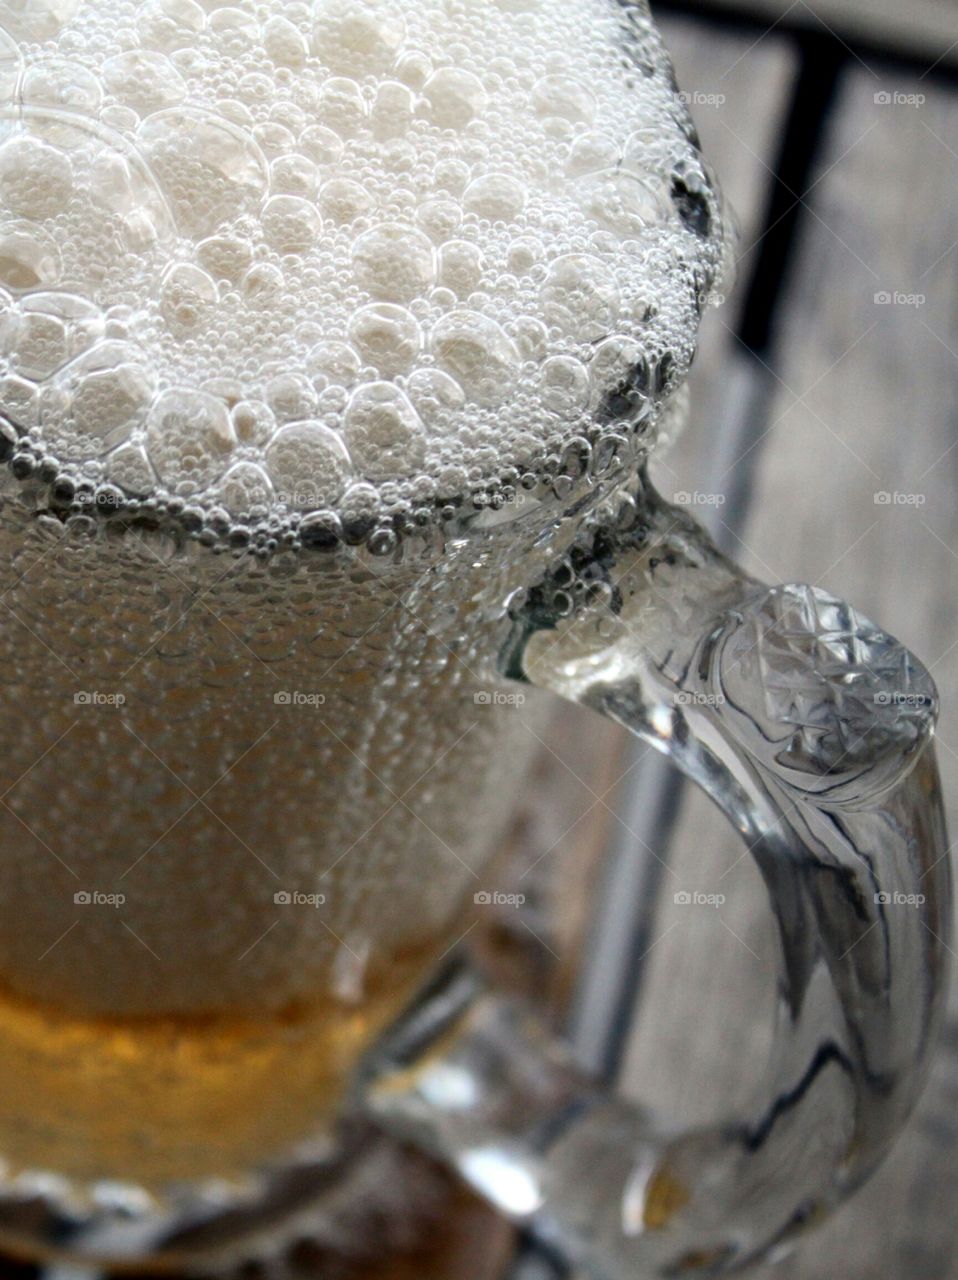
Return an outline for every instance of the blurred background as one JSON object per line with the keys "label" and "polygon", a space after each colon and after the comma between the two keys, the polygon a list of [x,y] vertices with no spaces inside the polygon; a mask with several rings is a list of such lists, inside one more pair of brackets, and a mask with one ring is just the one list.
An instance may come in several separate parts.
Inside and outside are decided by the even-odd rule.
{"label": "blurred background", "polygon": [[[942,697],[939,752],[952,833],[958,832],[958,243],[958,5],[949,0],[651,0],[706,150],[739,220],[736,279],[724,283],[725,305],[708,315],[692,383],[692,415],[684,437],[652,469],[662,494],[690,506],[726,551],[760,579],[817,583],[852,602],[915,651],[930,668]],[[526,862],[520,878],[532,904],[510,929],[553,984],[556,1021],[571,1029],[583,1059],[630,1094],[692,1122],[727,1116],[755,1084],[771,1022],[775,986],[771,922],[762,885],[739,840],[705,801],[645,748],[574,708],[560,713],[515,839]],[[958,1275],[958,998],[954,998],[933,1076],[917,1115],[880,1174],[842,1213],[785,1262],[759,1275],[804,1280],[839,1274],[852,1280],[947,1280]],[[516,1280],[546,1280],[558,1275],[547,1258],[520,1243],[510,1274]],[[721,896],[720,907],[680,905],[681,891]]]}

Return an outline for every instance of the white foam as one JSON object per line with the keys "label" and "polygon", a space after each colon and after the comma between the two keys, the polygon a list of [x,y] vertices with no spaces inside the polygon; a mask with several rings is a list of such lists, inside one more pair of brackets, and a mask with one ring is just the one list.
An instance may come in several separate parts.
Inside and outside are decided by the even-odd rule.
{"label": "white foam", "polygon": [[[389,483],[387,509],[451,494],[449,477],[467,491],[511,467],[527,466],[592,428],[627,425],[654,392],[624,384],[668,353],[675,381],[691,360],[702,299],[724,252],[721,215],[645,7],[594,0],[319,0],[315,3],[202,0],[0,0],[0,413],[24,431],[37,453],[128,489],[219,503],[239,517],[284,507],[291,513],[344,502],[351,486]],[[610,405],[632,406],[620,423]]]}

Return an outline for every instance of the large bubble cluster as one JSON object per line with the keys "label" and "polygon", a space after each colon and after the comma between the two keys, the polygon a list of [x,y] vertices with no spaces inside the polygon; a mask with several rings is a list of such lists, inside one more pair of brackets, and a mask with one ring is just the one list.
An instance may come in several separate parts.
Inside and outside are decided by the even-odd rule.
{"label": "large bubble cluster", "polygon": [[350,523],[380,543],[392,531],[553,472],[569,442],[593,448],[605,432],[654,439],[659,410],[681,383],[693,353],[697,322],[726,252],[722,212],[646,7],[601,0],[236,0],[0,0],[0,409],[14,474],[56,476],[57,492],[108,490],[116,502],[219,520],[251,535],[264,520],[295,541],[301,524],[334,536]]}

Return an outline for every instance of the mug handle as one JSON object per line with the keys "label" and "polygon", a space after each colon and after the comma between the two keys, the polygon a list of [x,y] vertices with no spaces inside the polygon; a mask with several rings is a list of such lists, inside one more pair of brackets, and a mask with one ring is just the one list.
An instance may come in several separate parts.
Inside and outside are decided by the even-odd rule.
{"label": "mug handle", "polygon": [[533,682],[611,717],[665,753],[723,809],[760,867],[777,925],[779,960],[776,1036],[763,1087],[746,1114],[716,1127],[690,1131],[611,1095],[584,1076],[525,1008],[492,991],[461,961],[396,1029],[368,1065],[363,1104],[380,1125],[440,1158],[497,1208],[569,1263],[605,1280],[692,1273],[721,1274],[770,1255],[846,1198],[882,1159],[921,1092],[944,1001],[952,882],[934,746],[936,695],[930,676],[909,652],[851,608],[815,586],[764,587],[728,562],[687,514],[663,502],[643,477],[597,530],[583,535],[538,586],[514,599],[499,663],[502,675]]}

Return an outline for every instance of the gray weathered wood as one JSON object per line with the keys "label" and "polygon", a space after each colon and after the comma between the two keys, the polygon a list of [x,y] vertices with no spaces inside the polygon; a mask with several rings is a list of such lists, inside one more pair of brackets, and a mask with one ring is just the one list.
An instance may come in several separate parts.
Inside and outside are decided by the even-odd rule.
{"label": "gray weathered wood", "polygon": [[953,0],[911,0],[906,5],[894,0],[702,0],[702,11],[730,9],[751,13],[772,27],[786,20],[806,27],[831,30],[844,39],[862,39],[871,44],[887,44],[892,48],[907,51],[927,60],[929,66],[938,61],[958,62],[958,25]]}

